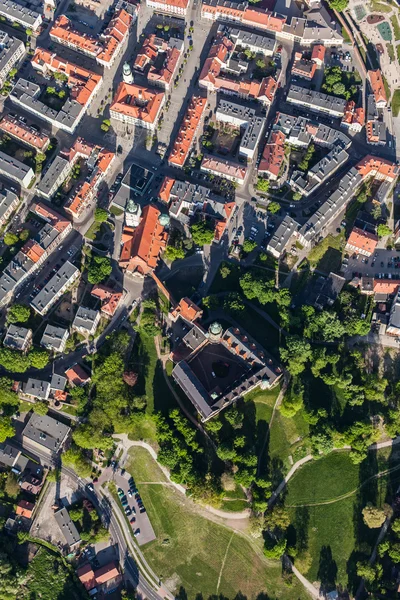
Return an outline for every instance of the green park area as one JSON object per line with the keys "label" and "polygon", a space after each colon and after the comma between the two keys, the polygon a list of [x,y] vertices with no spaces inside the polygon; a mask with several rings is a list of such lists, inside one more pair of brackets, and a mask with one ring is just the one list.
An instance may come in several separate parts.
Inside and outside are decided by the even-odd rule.
{"label": "green park area", "polygon": [[[398,89],[394,91],[394,92],[392,100],[392,108],[393,114],[396,118],[399,115],[400,111],[400,89]],[[400,48],[400,46],[397,47]]]}
{"label": "green park area", "polygon": [[181,597],[186,597],[191,600],[199,594],[204,598],[221,595],[232,600],[239,593],[250,599],[256,598],[261,594],[265,597],[283,600],[303,599],[307,597],[301,585],[294,578],[289,588],[282,579],[282,568],[279,562],[269,562],[262,556],[261,547],[255,546],[239,533],[235,533],[232,529],[218,524],[202,516],[203,510],[194,504],[171,486],[165,486],[166,478],[145,449],[141,448],[132,448],[130,456],[130,462],[127,469],[134,477],[158,539],[142,548],[146,559],[164,582]]}
{"label": "green park area", "polygon": [[355,464],[350,460],[348,451],[339,451],[304,465],[289,482],[285,494],[285,506],[289,511],[292,527],[288,543],[293,543],[297,550],[295,565],[309,581],[318,581],[327,586],[340,585],[354,592],[359,580],[356,574],[356,561],[368,560],[379,530],[369,529],[363,521],[362,511],[368,502],[378,507],[392,500],[394,491],[400,480],[400,471],[398,467],[398,454],[393,453],[391,447],[377,451],[370,451],[367,459],[360,465]]}

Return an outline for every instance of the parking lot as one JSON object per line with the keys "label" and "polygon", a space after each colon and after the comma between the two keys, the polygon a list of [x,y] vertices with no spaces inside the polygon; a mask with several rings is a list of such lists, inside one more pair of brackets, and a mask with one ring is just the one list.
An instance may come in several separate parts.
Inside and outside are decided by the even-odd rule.
{"label": "parking lot", "polygon": [[395,250],[377,249],[374,254],[374,255],[368,258],[360,255],[350,254],[349,253],[348,264],[344,271],[344,275],[346,279],[352,279],[355,275],[352,273],[358,273],[362,276],[377,277],[392,279],[400,279],[400,252]]}
{"label": "parking lot", "polygon": [[124,504],[126,498],[127,506],[133,513],[126,516],[130,522],[134,517],[135,521],[131,523],[133,533],[134,533],[138,543],[141,546],[157,538],[156,536],[147,513],[141,502],[140,497],[138,493],[133,494],[130,490],[134,489],[130,484],[131,475],[126,472],[122,475],[120,470],[116,470],[114,480],[118,490],[119,489],[123,491],[124,496],[119,493],[120,498],[122,498],[122,503]]}

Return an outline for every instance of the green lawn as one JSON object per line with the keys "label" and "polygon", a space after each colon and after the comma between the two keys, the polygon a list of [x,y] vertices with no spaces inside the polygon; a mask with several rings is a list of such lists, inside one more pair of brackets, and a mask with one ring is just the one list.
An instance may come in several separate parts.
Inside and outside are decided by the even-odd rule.
{"label": "green lawn", "polygon": [[328,272],[335,270],[340,266],[342,253],[344,242],[344,238],[343,234],[333,235],[329,234],[318,244],[311,250],[308,256],[308,260],[311,266],[323,271]]}
{"label": "green lawn", "polygon": [[[398,89],[394,91],[394,92],[392,100],[392,108],[393,114],[396,118],[399,114],[400,110],[400,89]],[[397,48],[399,57],[399,61],[400,59],[400,44]]]}
{"label": "green lawn", "polygon": [[168,388],[163,376],[161,361],[158,359],[154,341],[154,338],[138,333],[135,342],[132,354],[131,361],[133,368],[140,374],[135,389],[135,393],[139,396],[145,395],[147,402],[147,413],[151,414],[155,411],[160,411],[167,414],[171,408],[176,406],[175,398]]}
{"label": "green lawn", "polygon": [[388,54],[391,60],[394,61],[395,59],[395,54],[393,44],[389,43],[387,43],[386,46]]}
{"label": "green lawn", "polygon": [[220,509],[228,512],[240,512],[244,510],[245,509],[249,508],[249,504],[246,500],[234,499],[230,500],[226,499],[224,499],[221,504]]}
{"label": "green lawn", "polygon": [[395,38],[396,42],[400,40],[400,27],[398,19],[396,15],[393,15],[390,20],[393,28]]}
{"label": "green lawn", "polygon": [[94,221],[88,230],[85,235],[86,238],[91,240],[93,241],[96,239],[97,235],[100,231],[101,227],[101,223]]}
{"label": "green lawn", "polygon": [[281,574],[281,564],[277,562],[267,562],[259,551],[255,551],[247,540],[236,534],[232,530],[216,524],[198,515],[190,502],[184,499],[182,495],[171,487],[140,484],[141,481],[166,480],[148,453],[143,448],[132,448],[131,453],[131,462],[128,468],[135,478],[142,498],[158,539],[142,547],[145,558],[171,590],[178,590],[190,600],[201,594],[204,598],[220,594],[232,600],[239,592],[250,600],[262,594],[282,600],[305,600],[307,596],[301,586],[294,577],[292,587],[288,588],[283,582]]}
{"label": "green lawn", "polygon": [[274,466],[273,470],[276,478],[280,480],[283,475],[287,473],[292,465],[290,458],[295,462],[304,456],[309,453],[308,440],[309,426],[304,420],[300,412],[291,418],[284,417],[278,409],[275,414],[270,431],[269,448],[269,459]]}
{"label": "green lawn", "polygon": [[379,532],[367,528],[363,522],[361,511],[369,501],[380,507],[385,502],[390,502],[400,479],[400,471],[374,479],[369,478],[380,471],[398,464],[398,456],[390,448],[375,452],[369,452],[367,459],[359,465],[355,465],[351,462],[347,451],[336,452],[305,465],[295,474],[288,484],[285,499],[285,505],[289,510],[293,527],[290,542],[296,545],[298,552],[295,562],[298,569],[311,581],[319,581],[340,584],[354,592],[358,583],[355,573],[356,561],[368,558]]}
{"label": "green lawn", "polygon": [[375,0],[370,0],[370,6],[372,11],[374,11],[382,13],[389,13],[392,11],[392,7],[388,4],[386,4],[379,2]]}

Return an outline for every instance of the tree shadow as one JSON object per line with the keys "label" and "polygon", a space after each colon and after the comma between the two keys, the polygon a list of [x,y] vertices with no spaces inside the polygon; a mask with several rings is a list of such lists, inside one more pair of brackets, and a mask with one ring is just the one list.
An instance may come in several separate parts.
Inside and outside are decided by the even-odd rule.
{"label": "tree shadow", "polygon": [[336,582],[337,574],[338,570],[336,562],[333,558],[331,548],[330,546],[322,546],[320,553],[319,567],[317,577],[321,584],[321,589],[325,594],[336,587]]}

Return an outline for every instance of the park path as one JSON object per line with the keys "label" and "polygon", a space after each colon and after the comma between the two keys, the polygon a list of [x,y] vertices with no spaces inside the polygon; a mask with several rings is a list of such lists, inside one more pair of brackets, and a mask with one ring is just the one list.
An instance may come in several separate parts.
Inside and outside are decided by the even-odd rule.
{"label": "park path", "polygon": [[272,425],[276,411],[281,403],[288,386],[289,378],[285,378],[282,387],[278,395],[274,405],[270,420],[268,426],[263,445],[259,454],[258,460],[257,471],[257,476],[261,475],[260,474],[261,463],[265,450],[265,448],[268,442]]}
{"label": "park path", "polygon": [[[123,466],[125,460],[126,460],[130,447],[141,447],[146,449],[157,464],[167,479],[170,484],[182,494],[186,496],[186,488],[183,486],[172,481],[168,469],[159,463],[157,453],[151,445],[145,442],[129,440],[127,434],[115,434],[113,438],[120,441],[123,446],[123,453],[120,460],[120,464]],[[200,505],[214,515],[227,520],[247,520],[250,514],[249,508],[239,512],[224,511],[207,505]]]}

